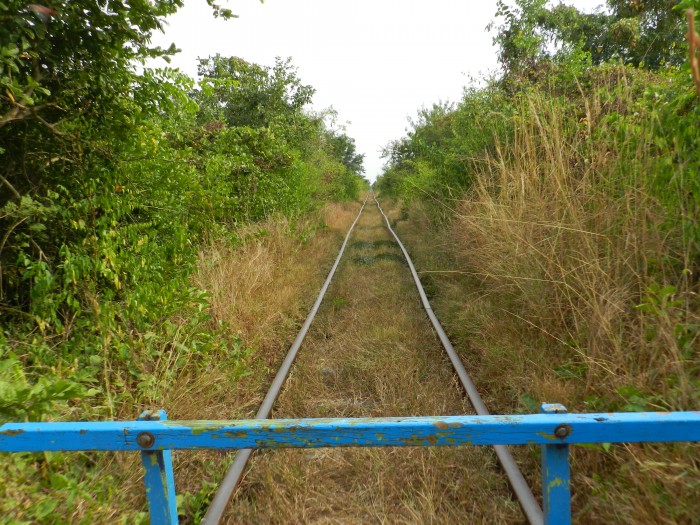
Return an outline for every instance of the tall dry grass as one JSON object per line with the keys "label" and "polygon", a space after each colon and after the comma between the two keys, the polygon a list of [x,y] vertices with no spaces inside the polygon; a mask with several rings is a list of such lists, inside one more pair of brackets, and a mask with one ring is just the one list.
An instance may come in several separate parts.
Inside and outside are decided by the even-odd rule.
{"label": "tall dry grass", "polygon": [[[639,142],[633,159],[613,157],[610,147],[623,148],[600,139],[614,134],[610,129],[597,133],[595,142],[591,136],[591,127],[604,125],[601,120],[604,103],[596,95],[589,100],[577,129],[572,129],[567,109],[535,94],[524,101],[513,143],[502,145],[496,155],[486,159],[476,179],[473,195],[458,204],[453,232],[462,259],[484,283],[510,298],[510,304],[503,312],[544,335],[559,358],[563,357],[583,367],[587,390],[602,392],[628,385],[663,397],[666,409],[691,409],[698,395],[690,373],[695,363],[685,357],[679,336],[682,326],[698,322],[697,312],[692,310],[693,294],[684,275],[674,275],[673,268],[663,267],[680,248],[675,235],[664,228],[665,213],[644,185],[644,160],[649,145]],[[638,170],[630,177],[622,163],[636,162]],[[665,291],[658,285],[673,285]]]}
{"label": "tall dry grass", "polygon": [[279,345],[279,331],[285,332],[296,325],[304,317],[333,261],[331,254],[356,215],[358,207],[355,203],[328,203],[313,217],[293,223],[283,216],[262,223],[245,226],[237,233],[243,243],[235,246],[216,244],[200,254],[200,264],[195,283],[211,294],[211,312],[215,321],[224,321],[240,334],[246,345],[261,349]]}
{"label": "tall dry grass", "polygon": [[[468,305],[462,287],[445,284],[441,292],[462,303],[465,313],[454,315],[455,305],[443,306],[447,316],[461,316],[478,355],[481,380],[496,411],[509,412],[537,401],[564,402],[572,410],[698,410],[698,307],[691,271],[678,263],[689,259],[682,233],[669,227],[669,211],[658,202],[649,181],[654,166],[653,145],[644,139],[644,133],[624,134],[605,116],[613,110],[624,114],[633,97],[622,78],[610,83],[617,87],[592,91],[577,108],[536,93],[522,96],[514,136],[491,155],[481,158],[471,194],[457,203],[446,249],[478,290],[478,301],[470,292]],[[603,449],[576,452],[575,506],[580,523],[697,523],[692,507],[700,485],[697,449],[684,444]]]}

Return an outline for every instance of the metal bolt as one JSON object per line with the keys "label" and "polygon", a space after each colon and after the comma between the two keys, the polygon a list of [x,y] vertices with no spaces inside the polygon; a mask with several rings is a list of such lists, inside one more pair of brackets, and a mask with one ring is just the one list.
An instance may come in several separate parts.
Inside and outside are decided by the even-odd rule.
{"label": "metal bolt", "polygon": [[155,437],[149,432],[142,432],[137,435],[136,440],[137,444],[142,448],[149,448],[153,446],[155,442]]}
{"label": "metal bolt", "polygon": [[563,439],[569,436],[571,432],[571,428],[569,425],[562,424],[558,426],[557,426],[554,432],[554,435],[559,438]]}

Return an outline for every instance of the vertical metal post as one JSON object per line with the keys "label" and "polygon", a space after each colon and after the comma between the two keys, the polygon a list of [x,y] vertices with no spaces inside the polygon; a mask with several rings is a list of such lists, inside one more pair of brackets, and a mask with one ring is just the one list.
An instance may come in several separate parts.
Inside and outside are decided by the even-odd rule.
{"label": "vertical metal post", "polygon": [[[142,463],[145,469],[145,476],[144,480],[150,515],[150,524],[155,525],[178,525],[178,520],[174,479],[171,454],[170,450],[142,450],[141,455]],[[145,411],[139,416],[139,420],[153,421],[166,420],[167,416],[164,410],[156,411]],[[154,436],[145,432],[137,435],[137,442],[142,448],[147,449],[155,444]]]}
{"label": "vertical metal post", "polygon": [[[556,443],[549,445],[542,445],[542,481],[544,525],[571,525],[571,505],[569,455],[569,444]],[[540,413],[547,414],[561,414],[567,412],[567,408],[560,404],[542,404]],[[571,428],[561,424],[553,433],[557,440],[565,438],[571,433]]]}

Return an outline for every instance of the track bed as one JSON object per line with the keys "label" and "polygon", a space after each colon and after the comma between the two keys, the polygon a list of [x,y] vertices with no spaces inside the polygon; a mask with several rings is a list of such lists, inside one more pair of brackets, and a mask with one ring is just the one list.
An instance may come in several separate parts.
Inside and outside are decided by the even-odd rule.
{"label": "track bed", "polygon": [[[375,204],[370,199],[362,214],[337,272],[274,409],[272,418],[303,417],[347,417],[474,414],[463,392],[424,311],[404,258],[388,231]],[[491,449],[475,447],[419,449],[332,449],[265,451],[254,456],[224,520],[229,523],[519,523],[525,520]]]}

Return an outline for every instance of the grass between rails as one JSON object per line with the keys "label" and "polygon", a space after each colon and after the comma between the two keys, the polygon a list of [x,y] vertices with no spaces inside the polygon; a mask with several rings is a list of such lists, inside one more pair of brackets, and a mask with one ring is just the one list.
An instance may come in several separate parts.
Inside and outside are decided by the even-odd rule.
{"label": "grass between rails", "polygon": [[[149,389],[154,394],[117,406],[115,419],[134,419],[143,408],[165,408],[170,419],[221,419],[253,416],[264,394],[265,386],[283,358],[326,275],[344,235],[360,206],[356,203],[333,203],[293,223],[281,216],[238,231],[239,246],[215,245],[202,252],[194,284],[208,291],[213,328],[223,321],[230,327],[234,353],[226,356],[212,356],[206,362],[179,364],[175,376]],[[16,454],[0,457],[0,523],[148,523],[143,475],[139,454],[93,453],[48,453],[44,454]],[[208,501],[228,466],[225,454],[209,452],[175,452],[173,455],[181,523],[194,523],[203,515]],[[153,375],[180,359],[176,344],[164,350],[159,363],[154,365]]]}
{"label": "grass between rails", "polygon": [[[396,259],[377,255],[401,255],[384,228],[376,228],[383,220],[374,205],[367,205],[349,247],[273,412],[273,417],[344,417],[455,414],[472,413],[423,310],[408,269]],[[520,523],[523,519],[517,503],[511,499],[505,477],[497,468],[494,454],[486,448],[465,447],[436,449],[335,449],[266,451],[255,456],[228,513],[227,523]]]}

